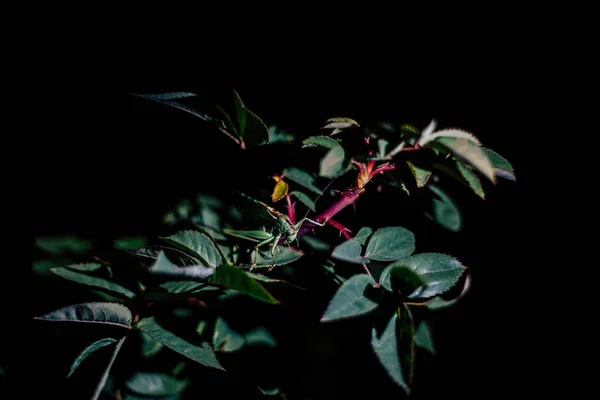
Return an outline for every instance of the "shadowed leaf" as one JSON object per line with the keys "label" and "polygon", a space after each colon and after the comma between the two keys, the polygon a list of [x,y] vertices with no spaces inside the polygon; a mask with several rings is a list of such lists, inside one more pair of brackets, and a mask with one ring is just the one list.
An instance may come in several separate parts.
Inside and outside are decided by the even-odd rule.
{"label": "shadowed leaf", "polygon": [[316,212],[316,205],[314,201],[307,195],[304,193],[300,191],[295,191],[291,192],[291,195],[296,197],[297,199],[311,210]]}
{"label": "shadowed leaf", "polygon": [[322,193],[322,190],[317,187],[315,178],[309,173],[305,171],[295,167],[288,167],[283,170],[283,174],[288,178],[294,182],[315,193],[319,195]]}
{"label": "shadowed leaf", "polygon": [[[108,292],[123,296],[127,298],[133,298],[136,294],[132,291],[118,284],[103,278],[98,277],[75,271],[66,267],[52,268],[51,271],[65,279],[84,285],[108,291]],[[88,267],[90,264],[86,264]]]}
{"label": "shadowed leaf", "polygon": [[63,236],[51,236],[37,237],[35,241],[37,248],[54,255],[58,255],[70,253],[77,254],[82,254],[90,250],[93,246],[92,241],[80,238],[73,235],[65,235]]}
{"label": "shadowed leaf", "polygon": [[376,292],[373,279],[366,274],[359,274],[353,276],[344,282],[334,295],[321,319],[321,322],[327,322],[345,318],[350,318],[365,314],[375,309],[379,304],[372,299]]}
{"label": "shadowed leaf", "polygon": [[68,377],[70,377],[84,360],[92,353],[97,350],[101,348],[112,344],[117,342],[117,340],[112,338],[104,338],[94,342],[85,348],[77,357],[74,361],[72,365],[68,374]]}
{"label": "shadowed leaf", "polygon": [[206,235],[200,232],[192,230],[184,230],[168,237],[161,237],[162,240],[174,246],[192,256],[196,258],[206,266],[216,267],[220,265],[222,261],[221,257],[210,238]]}
{"label": "shadowed leaf", "polygon": [[468,184],[473,190],[480,198],[485,199],[485,194],[483,188],[479,179],[475,173],[461,162],[457,161],[456,166],[461,175]]}
{"label": "shadowed leaf", "polygon": [[497,176],[514,181],[516,181],[516,177],[512,165],[503,157],[496,152],[488,148],[483,148],[494,168],[494,172]]}
{"label": "shadowed leaf", "polygon": [[417,187],[421,188],[425,186],[429,180],[432,175],[432,170],[422,167],[416,167],[412,162],[406,161],[416,181]]}
{"label": "shadowed leaf", "polygon": [[103,324],[116,326],[128,329],[131,327],[132,315],[131,311],[126,307],[118,303],[93,302],[89,303],[83,303],[67,306],[33,319],[39,320],[63,322],[74,322],[90,324]]}
{"label": "shadowed leaf", "polygon": [[441,188],[436,185],[431,184],[427,187],[441,199],[433,199],[433,218],[438,224],[451,231],[458,232],[462,229],[462,215],[457,205]]}
{"label": "shadowed leaf", "polygon": [[353,239],[361,245],[365,245],[368,239],[373,232],[373,230],[369,227],[362,227]]}
{"label": "shadowed leaf", "polygon": [[415,249],[415,241],[414,234],[405,228],[399,227],[386,227],[378,229],[371,237],[364,256],[372,260],[385,261],[391,261],[404,258],[412,254]]}
{"label": "shadowed leaf", "polygon": [[363,263],[369,263],[369,259],[361,257],[362,248],[360,244],[357,240],[351,239],[346,241],[335,247],[332,253],[332,257],[347,262],[360,264]]}
{"label": "shadowed leaf", "polygon": [[320,170],[319,175],[323,177],[330,178],[334,178],[340,176],[345,170],[345,153],[343,148],[339,145],[330,149],[327,153],[322,159],[320,165]]}
{"label": "shadowed leaf", "polygon": [[183,391],[189,385],[189,380],[179,380],[167,374],[162,373],[142,372],[136,372],[131,378],[126,381],[125,386],[130,390],[138,394],[145,396],[159,397],[172,395]]}
{"label": "shadowed leaf", "polygon": [[495,175],[494,168],[486,152],[477,144],[465,139],[459,138],[460,139],[444,137],[442,138],[438,138],[435,142],[441,144],[452,151],[454,155],[469,163],[470,164],[479,171],[491,181],[495,183]]}
{"label": "shadowed leaf", "polygon": [[427,322],[428,321],[421,321],[415,332],[415,345],[423,348],[427,350],[433,354],[435,354],[435,349],[433,343],[431,331]]}
{"label": "shadowed leaf", "polygon": [[243,270],[234,266],[223,264],[215,270],[215,273],[211,276],[210,281],[213,284],[226,288],[233,289],[252,297],[265,302],[274,304],[279,303],[261,284],[251,277]]}
{"label": "shadowed leaf", "polygon": [[198,265],[181,267],[174,264],[169,260],[163,251],[160,251],[158,257],[153,265],[151,266],[150,271],[153,274],[190,279],[195,279],[204,280],[213,274],[215,270],[214,268],[207,267],[203,265]]}

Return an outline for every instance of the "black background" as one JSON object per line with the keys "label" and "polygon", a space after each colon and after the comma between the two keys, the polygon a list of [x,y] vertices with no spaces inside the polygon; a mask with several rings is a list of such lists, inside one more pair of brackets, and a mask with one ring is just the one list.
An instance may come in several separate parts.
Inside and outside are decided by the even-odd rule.
{"label": "black background", "polygon": [[[213,134],[207,139],[206,125],[188,114],[127,95],[131,92],[193,91],[216,103],[229,104],[236,89],[249,107],[268,124],[276,124],[301,136],[317,133],[324,119],[342,114],[360,121],[394,120],[424,126],[434,117],[440,127],[459,127],[474,133],[487,145],[512,161],[518,182],[501,181],[497,187],[489,189],[485,202],[467,193],[458,195],[465,213],[465,230],[456,235],[429,227],[421,229],[431,237],[416,237],[428,247],[455,255],[473,270],[473,289],[457,307],[440,313],[436,328],[437,356],[427,359],[416,373],[415,397],[424,398],[435,395],[478,397],[492,393],[511,394],[518,385],[522,393],[534,388],[530,371],[537,361],[527,343],[535,340],[539,318],[534,306],[524,306],[519,292],[527,286],[539,267],[529,244],[535,236],[533,154],[537,140],[535,134],[540,116],[539,100],[548,90],[539,74],[536,43],[520,40],[439,42],[434,46],[394,47],[391,43],[375,39],[368,43],[317,52],[301,42],[265,46],[258,53],[248,50],[224,57],[199,48],[196,54],[176,48],[159,56],[152,45],[138,46],[134,39],[119,54],[70,56],[69,69],[61,63],[43,70],[49,88],[35,94],[39,102],[47,105],[43,127],[38,137],[31,185],[35,235],[74,232],[85,236],[101,238],[119,234],[151,233],[159,228],[159,215],[176,200],[207,185],[227,184],[244,158],[221,158],[218,146],[231,146]],[[361,380],[361,359],[342,358],[340,375],[337,394],[341,396],[365,392],[377,396],[395,389],[369,369]],[[55,362],[42,352],[36,356],[39,372]],[[323,372],[306,360],[298,365],[298,373]],[[49,383],[53,373],[39,380]],[[50,288],[39,295],[51,295]]]}

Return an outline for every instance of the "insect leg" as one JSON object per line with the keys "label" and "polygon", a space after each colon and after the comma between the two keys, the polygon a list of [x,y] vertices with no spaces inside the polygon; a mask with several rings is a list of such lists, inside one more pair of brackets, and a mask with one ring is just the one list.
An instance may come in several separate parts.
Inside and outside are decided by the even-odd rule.
{"label": "insect leg", "polygon": [[259,243],[255,246],[254,257],[254,259],[250,268],[249,271],[252,271],[257,262],[258,256],[258,252],[259,248],[272,242],[277,238],[275,236],[271,236],[271,237],[266,239]]}

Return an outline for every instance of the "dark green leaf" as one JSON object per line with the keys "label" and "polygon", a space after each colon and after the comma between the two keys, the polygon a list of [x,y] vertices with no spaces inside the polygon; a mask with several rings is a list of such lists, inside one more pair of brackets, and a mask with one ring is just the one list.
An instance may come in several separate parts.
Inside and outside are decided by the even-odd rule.
{"label": "dark green leaf", "polygon": [[332,149],[336,147],[340,146],[338,142],[330,137],[326,136],[311,136],[303,141],[303,147],[315,147],[319,146],[323,147],[327,149]]}
{"label": "dark green leaf", "polygon": [[104,338],[94,342],[85,348],[77,357],[74,361],[70,369],[68,376],[69,378],[73,374],[78,367],[90,354],[99,349],[117,342],[117,340],[112,338]]}
{"label": "dark green leaf", "polygon": [[322,190],[317,187],[315,183],[315,178],[309,173],[305,171],[295,167],[291,167],[283,169],[283,174],[288,178],[294,182],[306,188],[319,195],[322,193]]}
{"label": "dark green leaf", "polygon": [[174,100],[184,98],[194,97],[198,95],[190,92],[170,92],[172,93],[150,94],[131,94],[133,95],[145,98],[150,100],[161,101]]}
{"label": "dark green leaf", "polygon": [[162,373],[140,372],[136,372],[130,379],[126,381],[125,386],[130,390],[140,395],[158,397],[172,395],[183,391],[189,383],[189,380],[179,380],[167,374]]}
{"label": "dark green leaf", "polygon": [[351,239],[346,241],[335,247],[332,253],[332,257],[347,262],[360,264],[365,263],[369,263],[369,259],[361,257],[362,248],[360,244],[357,240]]}
{"label": "dark green leaf", "polygon": [[79,264],[72,264],[65,266],[65,267],[75,271],[90,272],[96,271],[101,268],[102,268],[102,264],[96,263],[81,263]]}
{"label": "dark green leaf", "polygon": [[403,305],[392,315],[384,329],[380,331],[377,327],[373,327],[371,341],[371,345],[379,361],[393,381],[408,393],[410,393],[410,383],[412,376],[414,343],[413,339],[414,333],[410,315],[408,309]]}
{"label": "dark green leaf", "polygon": [[432,297],[443,293],[454,286],[466,268],[455,258],[444,254],[436,253],[419,253],[411,256],[405,259],[394,262],[387,268],[393,268],[396,266],[408,267],[418,274],[425,285],[407,297],[411,299],[420,298],[420,299]]}
{"label": "dark green leaf", "polygon": [[114,243],[114,247],[118,249],[132,249],[141,248],[147,246],[147,239],[142,236],[130,236],[128,237],[123,237],[116,239]]}
{"label": "dark green leaf", "polygon": [[452,199],[441,188],[436,185],[431,184],[427,187],[442,200],[433,199],[433,219],[439,224],[450,231],[457,232],[462,229],[462,218],[461,213],[458,207]]}
{"label": "dark green leaf", "polygon": [[415,345],[423,348],[427,350],[433,354],[435,354],[435,351],[432,338],[432,335],[427,321],[421,321],[415,333]]}
{"label": "dark green leaf", "polygon": [[361,126],[354,120],[349,118],[343,117],[334,117],[336,118],[331,118],[326,121],[326,125],[321,128],[323,129],[345,129],[354,126]]}
{"label": "dark green leaf", "polygon": [[488,148],[483,148],[494,168],[495,175],[514,181],[516,180],[514,170],[511,164],[503,157],[494,151]]}
{"label": "dark green leaf", "polygon": [[369,227],[362,227],[353,239],[354,240],[358,242],[360,244],[365,246],[366,242],[370,236],[373,232],[371,228]]}
{"label": "dark green leaf", "polygon": [[223,116],[225,118],[224,122],[225,128],[229,129],[235,136],[241,139],[242,138],[242,134],[240,132],[239,127],[234,124],[232,119],[231,117],[224,109],[217,105],[216,107]]}
{"label": "dark green leaf", "polygon": [[320,163],[320,170],[319,175],[323,177],[330,178],[334,178],[340,176],[346,170],[346,166],[344,162],[345,158],[345,153],[343,148],[339,144],[338,146],[331,148],[327,153],[322,159]]}
{"label": "dark green leaf", "polygon": [[233,289],[252,297],[265,302],[274,304],[278,302],[261,284],[247,274],[245,271],[234,266],[224,264],[215,269],[215,273],[211,276],[210,281],[213,284],[226,288]]}
{"label": "dark green leaf", "polygon": [[276,347],[276,342],[274,338],[271,334],[268,329],[263,326],[260,326],[250,331],[245,333],[244,336],[246,341],[246,345],[251,346],[263,346],[272,348]]}
{"label": "dark green leaf", "polygon": [[203,365],[222,370],[224,369],[217,359],[213,350],[208,343],[205,342],[200,346],[190,343],[158,324],[153,316],[141,320],[138,324],[138,328],[143,332],[147,334],[156,340],[162,343],[167,347]]}
{"label": "dark green leaf", "polygon": [[416,181],[417,187],[421,188],[425,186],[429,180],[432,175],[432,171],[430,169],[422,167],[416,167],[412,162],[406,161]]}
{"label": "dark green leaf", "polygon": [[141,353],[143,357],[148,358],[152,357],[157,354],[164,346],[162,343],[156,340],[142,331],[137,331],[140,333],[141,345]]}
{"label": "dark green leaf", "polygon": [[306,244],[311,248],[316,251],[325,252],[330,252],[331,248],[330,244],[324,240],[310,234],[306,233],[300,237],[300,241],[305,244]]}
{"label": "dark green leaf", "polygon": [[222,317],[218,317],[215,324],[213,336],[213,347],[215,351],[226,352],[233,352],[243,348],[246,342],[244,335],[232,329]]}
{"label": "dark green leaf", "polygon": [[180,267],[172,263],[167,257],[163,251],[161,251],[158,256],[155,262],[150,269],[150,272],[154,274],[190,279],[204,280],[214,273],[215,269],[201,265]]}
{"label": "dark green leaf", "polygon": [[128,336],[124,336],[115,344],[111,358],[109,362],[104,370],[101,378],[97,385],[94,393],[91,398],[91,400],[97,400],[102,392],[106,384],[109,377],[111,368],[123,344],[127,337]]}
{"label": "dark green leaf", "polygon": [[267,127],[260,117],[259,117],[253,112],[246,108],[246,114],[247,118],[246,129],[244,140],[245,143],[252,146],[255,145],[259,145],[269,143],[269,133]]}
{"label": "dark green leaf", "polygon": [[473,171],[467,167],[462,163],[456,160],[456,166],[461,175],[468,184],[473,190],[480,198],[485,199],[485,194],[482,187],[481,183],[479,179]]}
{"label": "dark green leaf", "polygon": [[242,138],[245,136],[246,126],[246,109],[243,102],[240,97],[238,93],[234,90],[234,100],[236,111],[238,124],[240,135]]}
{"label": "dark green leaf", "polygon": [[177,233],[166,238],[160,238],[164,241],[178,248],[202,262],[206,266],[216,267],[220,265],[222,261],[221,257],[210,238],[206,235],[200,232],[192,230],[185,230]]}
{"label": "dark green leaf", "polygon": [[83,273],[74,271],[66,267],[60,267],[51,269],[52,272],[68,280],[84,285],[108,291],[112,293],[121,295],[127,298],[131,298],[135,297],[135,293],[132,291],[118,284],[102,278],[93,276]]}
{"label": "dark green leaf", "polygon": [[380,284],[389,291],[396,291],[404,298],[405,298],[413,293],[420,287],[425,284],[420,275],[409,267],[403,266],[400,262],[396,262],[385,268],[380,277]]}
{"label": "dark green leaf", "polygon": [[366,274],[359,274],[353,276],[343,283],[334,295],[321,319],[321,322],[326,322],[346,318],[356,317],[370,312],[376,308],[378,304],[374,299],[377,291],[374,287],[374,280]]}
{"label": "dark green leaf", "polygon": [[[289,264],[296,261],[304,255],[304,253],[300,251],[283,245],[280,245],[276,247],[274,255],[275,259],[275,266],[279,266]],[[270,249],[267,251],[259,251],[257,259],[254,268],[260,268],[273,267],[273,259],[270,254]]]}
{"label": "dark green leaf", "polygon": [[[170,94],[138,94],[130,93],[135,96],[136,96],[160,103],[176,108],[189,113],[203,120],[207,121],[211,121],[214,119],[207,114],[175,100],[176,99],[187,97],[191,97],[192,96],[187,96],[172,98],[171,99],[167,98]],[[166,98],[161,98],[162,95]]]}
{"label": "dark green leaf", "polygon": [[84,303],[67,306],[33,319],[39,320],[63,322],[74,322],[94,324],[103,324],[116,326],[129,329],[131,327],[132,315],[131,311],[123,305],[116,303],[90,302],[92,303]]}
{"label": "dark green leaf", "polygon": [[444,146],[452,151],[454,155],[469,163],[478,170],[491,181],[495,183],[495,175],[494,168],[486,152],[477,144],[469,140],[461,138],[440,137],[435,142],[440,143]]}
{"label": "dark green leaf", "polygon": [[292,191],[290,194],[295,197],[312,211],[316,211],[316,205],[315,203],[309,196],[302,192],[298,191]]}
{"label": "dark green leaf", "polygon": [[180,281],[170,281],[162,283],[160,286],[162,289],[169,293],[177,294],[182,293],[188,293],[201,288],[205,286],[205,283],[191,280],[182,280]]}
{"label": "dark green leaf", "polygon": [[387,153],[386,151],[389,144],[389,143],[387,140],[383,139],[378,139],[377,143],[378,145],[378,154],[380,158],[386,157]]}
{"label": "dark green leaf", "polygon": [[414,234],[405,228],[399,227],[387,227],[376,230],[370,239],[364,256],[372,260],[385,261],[391,261],[404,258],[412,254],[415,249],[415,241]]}
{"label": "dark green leaf", "polygon": [[58,255],[70,253],[77,254],[82,254],[90,250],[93,246],[92,241],[80,238],[73,235],[65,235],[63,236],[53,236],[37,237],[35,241],[38,248],[51,254]]}

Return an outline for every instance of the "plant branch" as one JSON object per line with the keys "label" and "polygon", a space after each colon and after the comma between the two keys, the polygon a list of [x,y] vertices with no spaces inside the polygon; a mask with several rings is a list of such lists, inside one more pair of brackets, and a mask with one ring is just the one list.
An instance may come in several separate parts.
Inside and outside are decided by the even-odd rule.
{"label": "plant branch", "polygon": [[107,366],[104,371],[102,376],[91,399],[94,400],[98,399],[105,385],[109,375],[110,371],[115,360],[127,336],[123,336],[115,345],[111,358]]}

